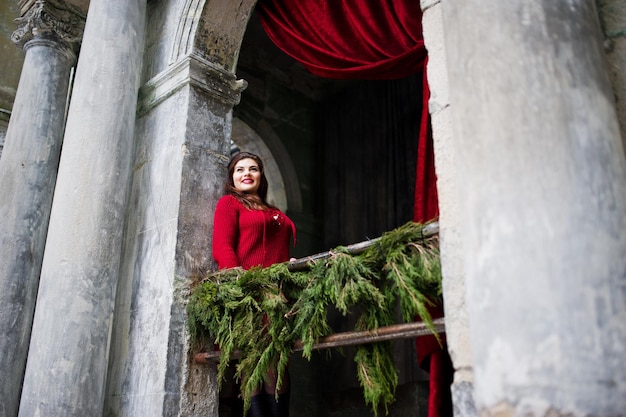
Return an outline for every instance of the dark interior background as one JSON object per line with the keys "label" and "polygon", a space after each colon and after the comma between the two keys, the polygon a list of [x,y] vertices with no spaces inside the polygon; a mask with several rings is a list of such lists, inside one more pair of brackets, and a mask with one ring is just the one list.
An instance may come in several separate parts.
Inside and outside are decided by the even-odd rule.
{"label": "dark interior background", "polygon": [[[258,133],[270,127],[288,153],[298,178],[283,178],[284,182],[298,181],[302,196],[302,210],[288,209],[287,213],[297,225],[298,243],[292,254],[299,257],[325,251],[339,245],[345,245],[373,238],[412,219],[417,143],[421,110],[421,73],[405,79],[387,81],[341,80],[322,79],[309,73],[298,63],[278,49],[267,37],[257,18],[252,15],[242,46],[236,75],[249,83],[233,113]],[[290,367],[292,382],[291,410],[293,416],[368,416],[373,414],[364,401],[358,382],[351,347],[341,350],[316,352],[310,362],[294,353]],[[427,375],[417,367],[414,340],[394,341],[395,361],[400,375],[396,401],[389,410],[389,416],[427,416]],[[221,416],[240,416],[236,385],[226,383],[222,391]],[[335,331],[352,331],[353,319],[329,310],[329,319]]]}

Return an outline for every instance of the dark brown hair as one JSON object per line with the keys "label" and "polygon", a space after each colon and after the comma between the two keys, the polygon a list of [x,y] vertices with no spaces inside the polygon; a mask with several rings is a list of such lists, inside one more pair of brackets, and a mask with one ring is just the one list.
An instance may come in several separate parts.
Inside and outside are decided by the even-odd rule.
{"label": "dark brown hair", "polygon": [[[227,167],[228,175],[225,185],[225,192],[236,197],[243,205],[250,209],[264,209],[274,207],[266,202],[268,187],[268,182],[265,175],[263,162],[259,156],[248,152],[239,152],[232,157]],[[233,180],[233,176],[236,164],[243,159],[252,159],[257,163],[261,175],[259,187],[257,191],[257,195],[244,193],[236,189]]]}

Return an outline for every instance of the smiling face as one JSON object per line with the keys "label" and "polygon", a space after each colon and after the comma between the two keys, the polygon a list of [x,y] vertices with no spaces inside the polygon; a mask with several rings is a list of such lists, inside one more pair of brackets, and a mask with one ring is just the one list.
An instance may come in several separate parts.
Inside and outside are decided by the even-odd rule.
{"label": "smiling face", "polygon": [[259,166],[255,160],[250,158],[245,158],[237,162],[234,168],[232,179],[235,189],[241,192],[249,194],[258,194],[259,187],[261,183],[261,171]]}

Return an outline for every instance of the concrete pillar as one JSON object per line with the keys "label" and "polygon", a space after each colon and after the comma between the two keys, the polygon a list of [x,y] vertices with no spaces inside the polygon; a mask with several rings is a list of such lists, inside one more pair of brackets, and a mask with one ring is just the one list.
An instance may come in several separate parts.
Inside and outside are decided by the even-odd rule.
{"label": "concrete pillar", "polygon": [[35,304],[62,141],[71,68],[76,63],[76,51],[84,23],[84,15],[74,9],[47,1],[34,4],[17,20],[18,28],[13,35],[13,42],[25,49],[25,59],[9,125],[3,155],[0,162],[0,271],[0,374],[5,382],[0,385],[0,416],[15,416],[18,409],[22,382],[25,368]]}
{"label": "concrete pillar", "polygon": [[437,179],[440,229],[439,233],[443,281],[443,291],[447,346],[455,369],[454,378],[451,388],[455,417],[474,417],[476,413],[473,397],[474,393],[471,344],[469,334],[469,322],[466,298],[465,274],[461,250],[463,238],[460,232],[463,208],[459,196],[459,186],[460,178],[456,154],[463,151],[463,144],[453,135],[451,118],[454,107],[450,105],[449,92],[442,5],[440,0],[421,0],[423,15],[422,21],[424,41],[428,52],[427,76],[430,90],[429,109],[431,117]]}
{"label": "concrete pillar", "polygon": [[109,375],[105,408],[107,415],[150,417],[157,415],[218,417],[218,398],[215,368],[193,363],[186,327],[185,305],[192,277],[201,269],[213,266],[210,250],[214,207],[222,194],[230,145],[232,109],[237,102],[246,83],[235,79],[233,74],[196,55],[190,54],[149,80],[140,90],[140,116],[137,122],[137,147],[134,176],[128,213],[126,246],[118,290]]}
{"label": "concrete pillar", "polygon": [[91,0],[85,30],[68,117],[43,263],[20,407],[19,416],[98,416],[102,414],[115,292],[119,273],[125,210],[130,179],[138,85],[142,59],[146,0]]}
{"label": "concrete pillar", "polygon": [[593,0],[516,2],[473,0],[442,0],[454,135],[463,151],[457,153],[461,210],[462,259],[467,277],[470,334],[474,365],[476,405],[480,416],[620,416],[626,409],[626,368],[623,361],[626,350],[626,233],[626,167],[616,114],[614,97],[607,74],[597,13]]}

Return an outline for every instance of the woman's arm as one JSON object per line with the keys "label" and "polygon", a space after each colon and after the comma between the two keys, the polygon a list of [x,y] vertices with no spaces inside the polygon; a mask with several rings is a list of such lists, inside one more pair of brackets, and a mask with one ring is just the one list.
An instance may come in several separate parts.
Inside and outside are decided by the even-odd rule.
{"label": "woman's arm", "polygon": [[238,211],[240,203],[233,196],[224,196],[218,201],[214,216],[214,228],[212,246],[213,259],[218,263],[218,269],[222,269],[241,266],[236,254],[236,250],[239,234],[239,215]]}

